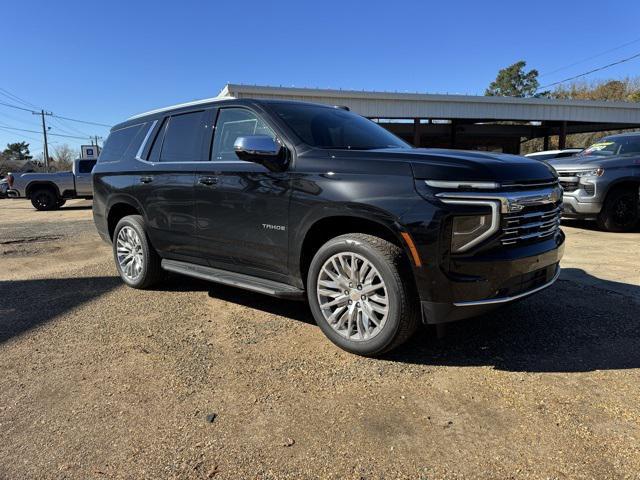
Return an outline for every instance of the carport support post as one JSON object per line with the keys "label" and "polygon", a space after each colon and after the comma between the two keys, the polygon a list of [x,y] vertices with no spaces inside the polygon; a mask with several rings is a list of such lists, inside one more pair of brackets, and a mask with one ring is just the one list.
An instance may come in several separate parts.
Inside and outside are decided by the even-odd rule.
{"label": "carport support post", "polygon": [[563,121],[560,126],[559,143],[559,147],[557,147],[561,150],[566,148],[566,121]]}
{"label": "carport support post", "polygon": [[420,118],[414,118],[414,123],[413,140],[413,144],[416,148],[420,147]]}
{"label": "carport support post", "polygon": [[545,135],[543,138],[543,151],[545,151],[549,150],[549,135]]}

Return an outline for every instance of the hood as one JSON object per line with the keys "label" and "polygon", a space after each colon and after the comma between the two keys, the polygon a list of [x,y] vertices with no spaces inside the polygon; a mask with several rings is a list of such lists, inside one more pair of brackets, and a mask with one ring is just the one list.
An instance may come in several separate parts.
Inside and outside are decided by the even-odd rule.
{"label": "hood", "polygon": [[640,163],[640,155],[624,155],[609,156],[587,155],[581,155],[551,160],[547,161],[552,165],[554,169],[561,170],[574,170],[584,168],[592,168],[601,167],[603,168],[622,167]]}
{"label": "hood", "polygon": [[549,165],[542,161],[514,155],[473,151],[419,148],[413,149],[405,149],[399,148],[361,151],[349,150],[336,150],[331,153],[337,158],[349,158],[366,157],[380,160],[410,162],[416,179],[475,181],[492,181],[501,182],[536,180],[552,180],[556,178],[555,172]]}

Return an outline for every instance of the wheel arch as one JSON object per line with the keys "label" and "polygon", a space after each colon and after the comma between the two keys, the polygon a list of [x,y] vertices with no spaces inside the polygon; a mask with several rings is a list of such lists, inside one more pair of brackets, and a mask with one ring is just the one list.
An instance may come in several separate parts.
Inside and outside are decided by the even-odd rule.
{"label": "wheel arch", "polygon": [[305,287],[310,264],[313,257],[320,247],[329,240],[343,234],[354,233],[364,233],[380,237],[398,246],[403,250],[408,266],[413,267],[410,260],[411,256],[408,245],[402,239],[399,226],[361,216],[347,215],[332,215],[319,218],[307,228],[299,249],[293,257],[297,262],[295,268],[300,275],[301,285]]}
{"label": "wheel arch", "polygon": [[622,177],[610,183],[608,187],[605,195],[605,199],[611,192],[620,188],[625,188],[634,187],[640,189],[640,177]]}
{"label": "wheel arch", "polygon": [[36,190],[41,188],[45,188],[53,191],[57,197],[61,197],[60,191],[58,186],[54,182],[48,181],[33,181],[28,184],[25,189],[25,197],[30,198],[32,193]]}
{"label": "wheel arch", "polygon": [[118,222],[124,217],[130,215],[143,215],[143,212],[140,206],[134,201],[128,198],[125,199],[121,198],[113,201],[109,207],[107,213],[107,227],[109,239],[113,240],[113,235]]}

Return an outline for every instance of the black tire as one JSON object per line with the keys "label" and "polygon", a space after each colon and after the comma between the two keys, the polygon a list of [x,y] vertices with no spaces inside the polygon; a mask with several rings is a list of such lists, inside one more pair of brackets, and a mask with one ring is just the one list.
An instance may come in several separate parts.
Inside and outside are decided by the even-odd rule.
{"label": "black tire", "polygon": [[[381,238],[369,234],[353,233],[335,237],[323,245],[317,252],[311,262],[307,280],[307,294],[310,306],[316,322],[323,332],[334,344],[347,351],[364,356],[377,356],[396,348],[410,338],[419,325],[419,305],[412,279],[403,251],[397,246]],[[378,271],[387,289],[388,312],[386,321],[377,334],[369,339],[356,341],[345,337],[336,331],[325,318],[319,303],[317,289],[320,273],[326,262],[333,256],[342,252],[353,252],[370,262]]]}
{"label": "black tire", "polygon": [[53,210],[58,208],[58,200],[56,195],[54,191],[49,188],[39,188],[31,193],[30,197],[33,207],[40,211],[48,211]]}
{"label": "black tire", "polygon": [[602,209],[598,217],[598,225],[601,229],[612,232],[629,232],[634,230],[638,223],[639,217],[639,192],[638,187],[624,187],[612,190],[607,196]]}
{"label": "black tire", "polygon": [[57,208],[60,208],[65,205],[66,201],[65,199],[61,198],[60,198],[57,203]]}
{"label": "black tire", "polygon": [[[116,226],[113,237],[113,254],[116,267],[123,281],[132,288],[141,289],[146,289],[156,284],[164,278],[163,272],[161,268],[161,259],[151,244],[146,233],[143,217],[139,215],[129,215],[121,219]],[[126,227],[132,228],[137,233],[140,244],[140,254],[142,266],[140,273],[134,278],[125,273],[118,259],[118,237],[121,231]]]}

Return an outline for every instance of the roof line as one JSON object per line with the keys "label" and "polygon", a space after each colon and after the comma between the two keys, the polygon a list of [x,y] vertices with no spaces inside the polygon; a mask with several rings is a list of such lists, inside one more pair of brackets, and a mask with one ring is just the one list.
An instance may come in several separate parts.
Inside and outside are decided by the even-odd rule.
{"label": "roof line", "polygon": [[218,96],[172,105],[159,108],[134,115],[128,118],[126,121],[139,118],[149,115],[162,112],[184,107],[194,106],[198,105],[232,99],[235,97],[230,96],[226,96],[218,95]]}

